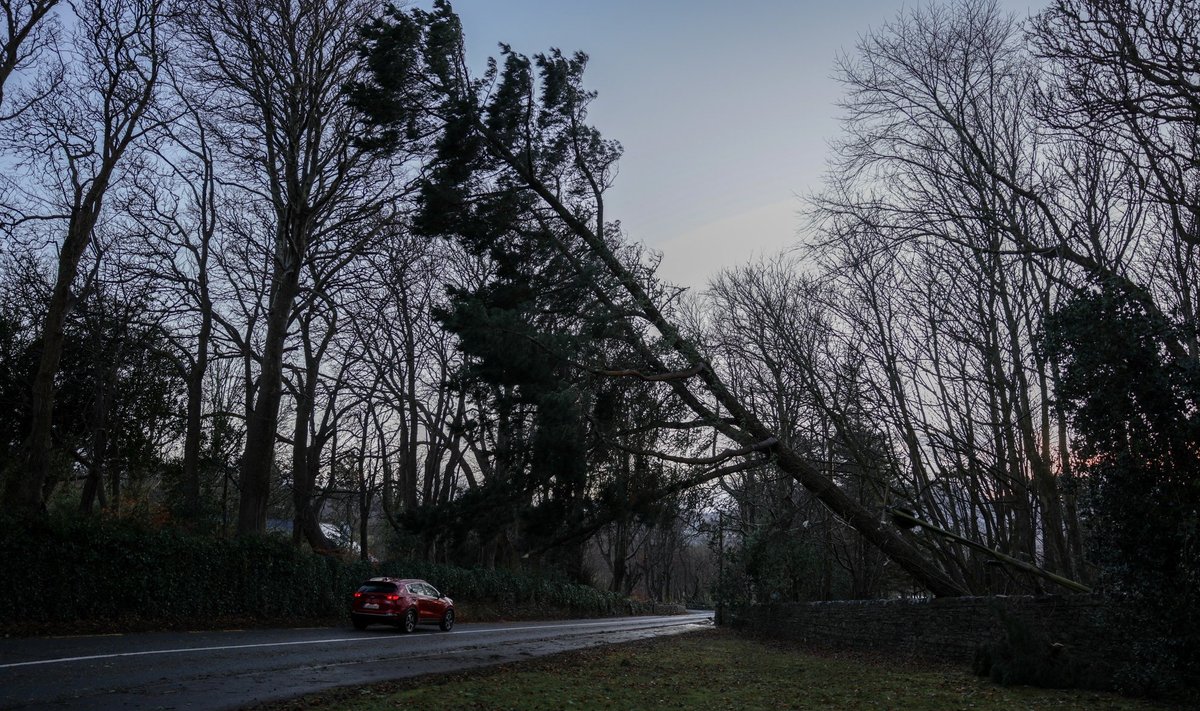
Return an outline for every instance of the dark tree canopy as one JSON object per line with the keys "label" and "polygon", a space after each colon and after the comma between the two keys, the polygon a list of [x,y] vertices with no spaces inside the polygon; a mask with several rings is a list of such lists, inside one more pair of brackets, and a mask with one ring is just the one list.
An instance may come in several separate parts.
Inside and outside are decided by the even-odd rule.
{"label": "dark tree canopy", "polygon": [[1149,617],[1157,627],[1156,634],[1177,641],[1149,653],[1165,655],[1183,677],[1200,670],[1200,629],[1193,611],[1200,609],[1200,463],[1200,359],[1174,356],[1167,344],[1181,341],[1177,326],[1146,310],[1118,287],[1107,285],[1082,293],[1062,306],[1046,324],[1045,347],[1061,364],[1058,393],[1072,419],[1079,465],[1076,485],[1085,492],[1085,516],[1093,533],[1094,555],[1111,590],[1132,595],[1156,613]]}

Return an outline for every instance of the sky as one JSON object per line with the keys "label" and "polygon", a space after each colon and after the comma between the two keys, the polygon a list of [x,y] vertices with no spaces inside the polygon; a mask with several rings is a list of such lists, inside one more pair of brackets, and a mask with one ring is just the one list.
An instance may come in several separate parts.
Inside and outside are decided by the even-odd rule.
{"label": "sky", "polygon": [[[784,250],[795,243],[803,223],[804,197],[820,191],[831,141],[839,135],[837,102],[842,91],[834,76],[837,56],[852,52],[860,35],[893,19],[912,0],[620,0],[452,0],[466,32],[468,61],[479,69],[502,41],[529,56],[556,46],[569,54],[582,49],[590,58],[584,84],[600,94],[590,107],[590,119],[606,138],[619,140],[625,149],[616,183],[606,197],[606,214],[621,221],[626,238],[663,253],[659,274],[673,283],[700,289],[721,269]],[[1002,7],[1021,17],[1044,6],[1046,0],[999,0]]]}

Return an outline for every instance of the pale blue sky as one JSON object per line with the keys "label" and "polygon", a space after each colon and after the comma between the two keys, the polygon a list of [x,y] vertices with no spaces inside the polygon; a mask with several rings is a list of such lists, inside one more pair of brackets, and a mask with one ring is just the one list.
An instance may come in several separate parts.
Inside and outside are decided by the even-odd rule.
{"label": "pale blue sky", "polygon": [[[735,2],[708,0],[452,0],[467,35],[469,60],[477,67],[504,41],[526,55],[556,47],[568,52],[583,50],[591,56],[586,83],[600,93],[591,110],[591,118],[605,136],[621,141],[625,149],[617,182],[608,197],[607,214],[621,221],[627,237],[664,253],[661,275],[678,284],[701,288],[718,269],[744,262],[757,254],[773,253],[795,241],[802,196],[819,189],[829,141],[836,136],[839,86],[831,77],[838,52],[851,51],[861,33],[893,18],[907,3],[901,0],[742,0]],[[1023,17],[1046,0],[1001,0],[1002,6]]]}

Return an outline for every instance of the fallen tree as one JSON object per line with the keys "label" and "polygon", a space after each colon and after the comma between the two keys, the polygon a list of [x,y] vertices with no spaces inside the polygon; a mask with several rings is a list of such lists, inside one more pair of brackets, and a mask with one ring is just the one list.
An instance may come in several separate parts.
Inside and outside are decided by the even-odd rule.
{"label": "fallen tree", "polygon": [[[731,390],[695,342],[666,314],[658,299],[663,290],[643,264],[634,263],[621,248],[619,229],[605,220],[604,193],[613,180],[620,147],[587,123],[587,107],[595,95],[581,85],[587,55],[566,56],[556,50],[529,58],[502,46],[503,68],[494,62],[483,79],[472,79],[464,58],[461,26],[449,3],[438,1],[431,12],[395,10],[363,29],[363,52],[371,71],[370,80],[350,87],[351,98],[372,122],[362,142],[384,152],[425,139],[430,151],[417,222],[429,234],[478,242],[536,230],[540,239],[549,240],[584,275],[596,275],[588,282],[595,300],[623,317],[625,340],[642,361],[624,368],[595,368],[617,377],[636,377],[661,384],[696,414],[698,421],[737,444],[725,457],[696,463],[712,467],[739,456],[768,452],[773,465],[794,479],[936,597],[967,594],[965,584],[951,576],[889,523],[887,517],[860,504],[762,421]],[[690,477],[697,484],[711,477]]]}

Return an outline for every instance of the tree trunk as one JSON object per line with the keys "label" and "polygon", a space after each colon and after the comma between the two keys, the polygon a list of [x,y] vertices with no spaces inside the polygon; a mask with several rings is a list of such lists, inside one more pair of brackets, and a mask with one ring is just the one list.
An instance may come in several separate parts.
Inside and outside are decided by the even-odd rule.
{"label": "tree trunk", "polygon": [[[214,227],[213,221],[207,217],[212,204],[204,207],[206,219],[201,228],[204,233],[199,251],[197,285],[201,320],[196,342],[196,354],[186,375],[187,396],[182,489],[183,499],[182,514],[185,519],[194,520],[199,516],[201,507],[201,483],[200,456],[203,433],[203,413],[204,381],[208,368],[210,344],[213,325],[213,307],[209,293],[208,274],[208,250]],[[212,167],[210,162],[205,164],[205,178],[204,193],[206,201],[212,202]]]}
{"label": "tree trunk", "polygon": [[198,351],[186,378],[187,405],[182,478],[182,517],[187,520],[193,520],[198,517],[201,509],[200,458],[203,430],[203,384],[208,365],[208,342],[211,329],[211,317],[206,314],[203,320],[197,344]]}
{"label": "tree trunk", "polygon": [[277,238],[270,305],[260,371],[256,388],[256,399],[247,426],[245,448],[240,469],[241,494],[237,531],[239,535],[265,532],[275,452],[275,444],[282,391],[283,358],[289,321],[298,289],[300,260],[304,236],[297,225],[281,225]]}
{"label": "tree trunk", "polygon": [[55,392],[54,381],[59,369],[65,339],[64,328],[67,317],[74,305],[71,287],[77,275],[79,263],[88,245],[99,214],[101,199],[94,188],[87,197],[86,207],[78,211],[71,219],[65,240],[60,251],[57,275],[41,334],[41,355],[31,391],[31,419],[30,432],[26,439],[24,468],[13,467],[5,473],[4,506],[6,510],[19,516],[39,515],[44,509],[43,491],[49,486]]}
{"label": "tree trunk", "polygon": [[79,512],[86,515],[92,513],[97,497],[103,505],[104,498],[103,491],[104,471],[108,446],[108,423],[117,377],[117,365],[120,359],[114,356],[104,369],[104,377],[97,377],[94,395],[93,414],[91,425],[91,442],[87,478],[81,495]]}

